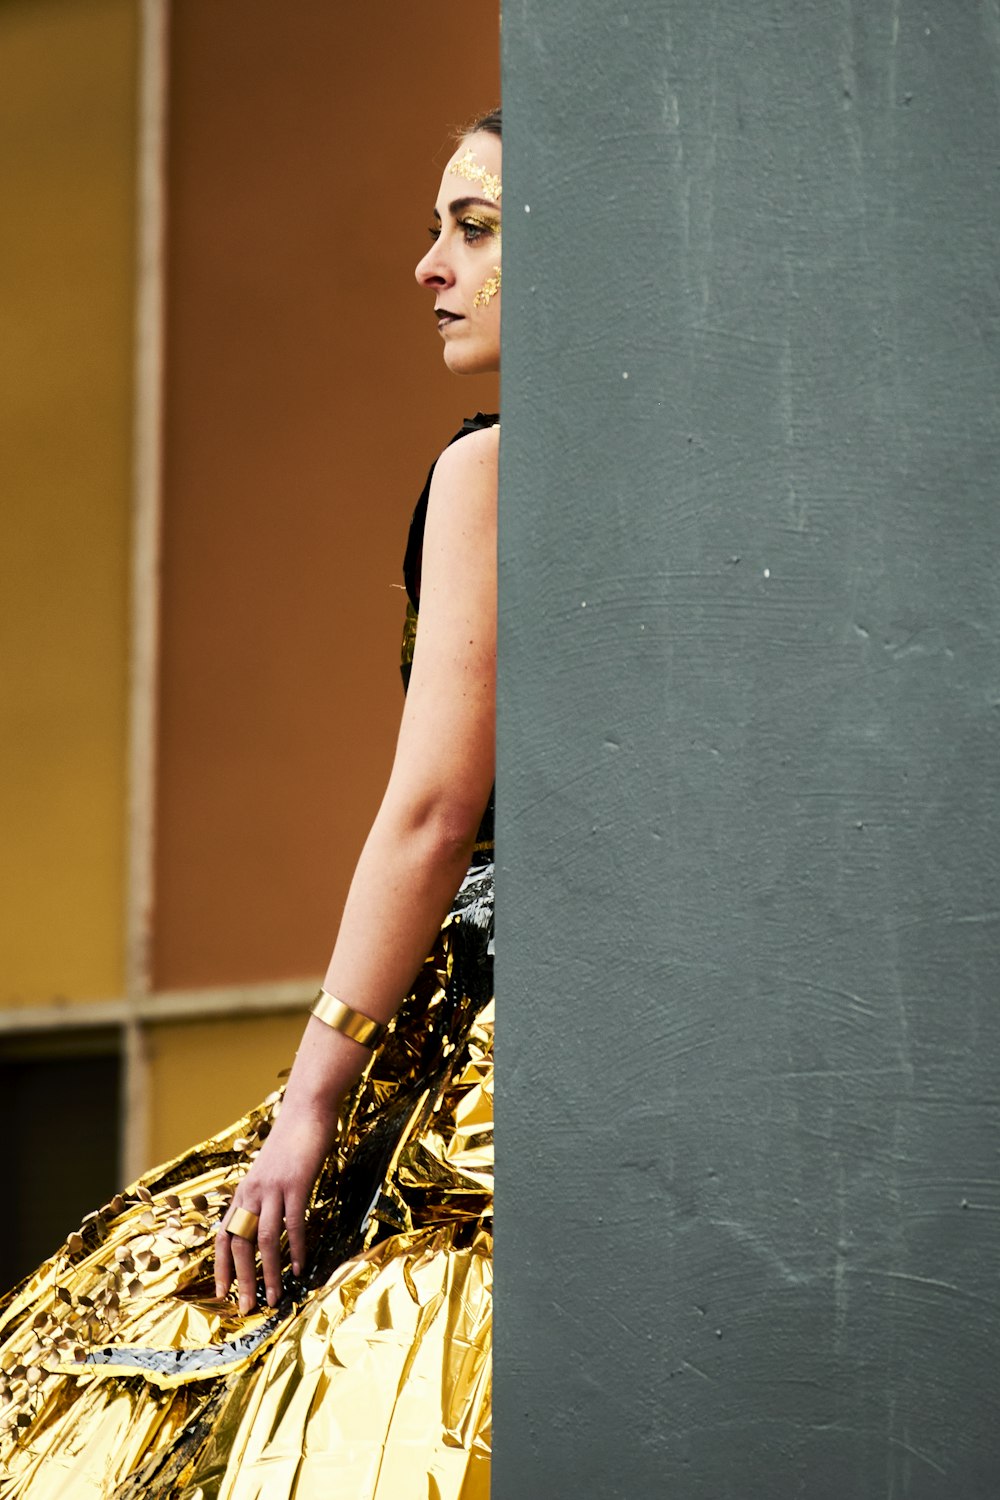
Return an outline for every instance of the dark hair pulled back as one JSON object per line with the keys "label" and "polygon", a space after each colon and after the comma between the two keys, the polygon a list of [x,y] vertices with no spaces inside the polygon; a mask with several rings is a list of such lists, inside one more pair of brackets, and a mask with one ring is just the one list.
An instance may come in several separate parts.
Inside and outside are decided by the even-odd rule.
{"label": "dark hair pulled back", "polygon": [[466,136],[480,132],[490,133],[502,139],[501,117],[502,113],[500,106],[478,117],[456,133],[456,139],[460,140]]}

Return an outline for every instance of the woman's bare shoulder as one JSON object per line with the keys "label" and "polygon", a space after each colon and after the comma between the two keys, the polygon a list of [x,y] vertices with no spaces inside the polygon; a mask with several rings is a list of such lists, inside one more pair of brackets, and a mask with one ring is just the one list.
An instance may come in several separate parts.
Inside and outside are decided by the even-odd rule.
{"label": "woman's bare shoulder", "polygon": [[[423,544],[423,574],[422,595],[426,595],[429,581],[453,574],[456,567],[471,568],[473,554],[480,549],[491,568],[495,544],[497,509],[499,435],[494,427],[471,432],[445,449],[435,467],[431,484]],[[483,548],[477,548],[476,538],[482,540]]]}
{"label": "woman's bare shoulder", "polygon": [[499,441],[499,424],[472,432],[453,443],[442,452],[435,466],[432,490],[472,483],[496,487]]}

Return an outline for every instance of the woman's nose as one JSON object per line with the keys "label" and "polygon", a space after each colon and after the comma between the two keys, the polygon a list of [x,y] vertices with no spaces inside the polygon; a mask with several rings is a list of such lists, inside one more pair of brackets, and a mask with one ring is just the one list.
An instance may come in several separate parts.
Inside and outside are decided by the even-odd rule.
{"label": "woman's nose", "polygon": [[426,287],[439,287],[448,285],[453,279],[446,260],[441,251],[439,242],[435,242],[421,260],[416,265],[414,274],[419,285]]}

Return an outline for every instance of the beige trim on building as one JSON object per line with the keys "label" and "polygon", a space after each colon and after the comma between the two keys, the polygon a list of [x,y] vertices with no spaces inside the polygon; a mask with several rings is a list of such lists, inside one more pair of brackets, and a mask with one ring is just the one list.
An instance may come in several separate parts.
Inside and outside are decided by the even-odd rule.
{"label": "beige trim on building", "polygon": [[125,974],[128,1016],[124,1019],[124,1077],[120,1151],[123,1176],[131,1181],[147,1164],[149,1068],[139,1009],[151,988],[151,926],[154,892],[157,703],[157,668],[159,649],[159,608],[164,296],[165,174],[169,0],[141,0],[137,92],[138,139],[136,198],[136,291],[131,590]]}
{"label": "beige trim on building", "polygon": [[238,1019],[301,1009],[305,1022],[305,1013],[321,984],[321,977],[252,985],[159,992],[86,1003],[56,1001],[0,1010],[0,1047],[4,1035],[37,1032],[76,1031],[102,1027],[146,1027],[160,1023],[231,1018]]}
{"label": "beige trim on building", "polygon": [[154,869],[157,702],[157,665],[159,641],[159,575],[162,439],[166,111],[168,0],[141,0],[140,17],[136,254],[137,260],[130,643],[129,767],[126,989],[131,996],[147,993],[151,987],[150,940]]}

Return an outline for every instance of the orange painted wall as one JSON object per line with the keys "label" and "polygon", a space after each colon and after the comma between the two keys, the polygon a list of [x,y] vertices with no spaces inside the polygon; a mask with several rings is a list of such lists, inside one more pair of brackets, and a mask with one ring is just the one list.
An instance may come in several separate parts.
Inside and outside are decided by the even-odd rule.
{"label": "orange painted wall", "polygon": [[0,8],[0,178],[3,188],[0,271],[0,809],[0,1006],[117,996],[123,987],[123,954],[130,468],[132,409],[136,7],[128,0],[6,0]]}
{"label": "orange painted wall", "polygon": [[468,411],[495,408],[495,384],[457,379],[445,371],[427,297],[412,282],[453,127],[496,102],[499,88],[495,8],[442,0],[430,18],[416,6],[369,13],[319,0],[174,1],[171,36],[163,595],[154,971],[156,987],[235,983],[318,973],[325,966],[350,873],[387,774],[401,701],[397,662],[403,603],[398,587],[406,526],[429,463]]}

